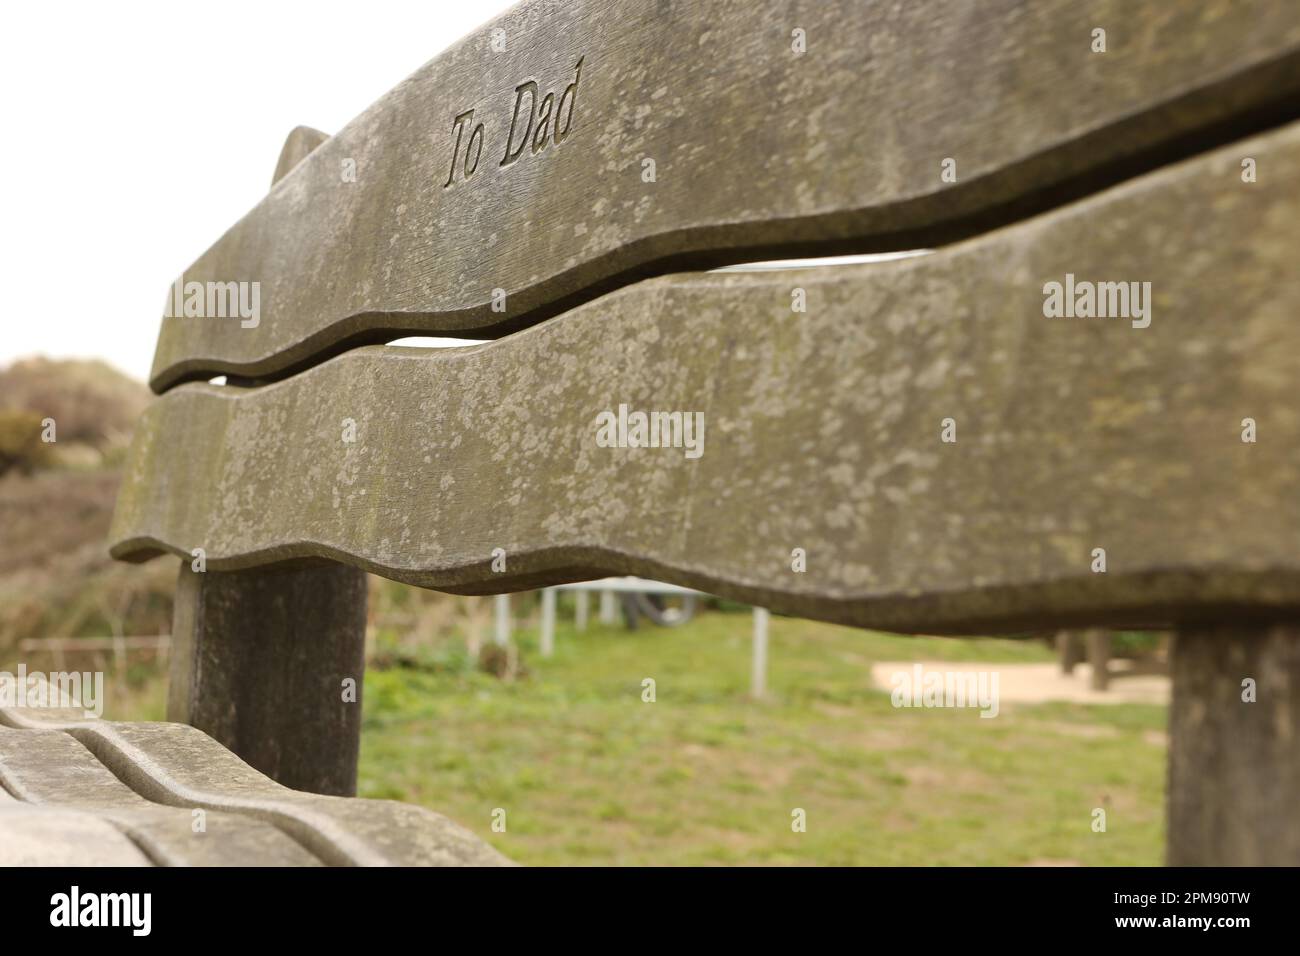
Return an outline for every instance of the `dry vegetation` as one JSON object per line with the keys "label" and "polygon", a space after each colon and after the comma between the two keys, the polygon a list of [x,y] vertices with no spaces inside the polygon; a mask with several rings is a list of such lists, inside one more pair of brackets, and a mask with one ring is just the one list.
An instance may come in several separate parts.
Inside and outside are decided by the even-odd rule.
{"label": "dry vegetation", "polygon": [[26,412],[40,420],[49,416],[57,422],[57,449],[73,445],[87,446],[107,456],[126,449],[135,422],[150,400],[150,394],[145,386],[100,361],[52,360],[39,357],[21,360],[0,371],[0,411],[11,413]]}
{"label": "dry vegetation", "polygon": [[[150,399],[147,388],[100,362],[37,359],[23,360],[0,372],[0,661],[12,660],[18,641],[29,638],[160,634],[169,631],[172,569],[161,562],[141,568],[122,566],[108,559],[105,540],[119,478],[117,468],[128,445],[133,423]],[[41,441],[42,420],[55,420],[55,443]]]}

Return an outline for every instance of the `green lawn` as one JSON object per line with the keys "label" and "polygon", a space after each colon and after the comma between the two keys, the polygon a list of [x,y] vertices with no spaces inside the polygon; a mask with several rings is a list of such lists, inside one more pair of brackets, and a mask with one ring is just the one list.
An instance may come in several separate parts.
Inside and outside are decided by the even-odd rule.
{"label": "green lawn", "polygon": [[[1073,861],[1088,865],[1159,865],[1162,856],[1166,713],[1156,706],[1003,705],[997,719],[980,719],[976,710],[895,709],[885,692],[869,689],[872,661],[918,659],[997,662],[1048,661],[1050,652],[1038,642],[905,638],[787,618],[772,618],[768,701],[748,700],[750,616],[713,612],[677,629],[601,627],[577,635],[562,616],[554,659],[539,658],[534,631],[516,634],[527,675],[509,683],[469,668],[452,654],[424,669],[370,670],[365,679],[360,794],[424,803],[478,832],[515,860],[527,864],[1022,864],[1034,861]],[[791,832],[791,809],[806,810],[807,832]],[[1092,810],[1106,808],[1107,833],[1092,832]],[[493,809],[506,810],[506,833],[491,831]],[[642,702],[644,678],[656,680],[656,702]]]}

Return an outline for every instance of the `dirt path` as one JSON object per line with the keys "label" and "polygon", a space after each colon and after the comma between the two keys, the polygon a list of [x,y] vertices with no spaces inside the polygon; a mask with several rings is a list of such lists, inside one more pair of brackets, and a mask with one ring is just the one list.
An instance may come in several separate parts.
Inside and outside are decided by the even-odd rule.
{"label": "dirt path", "polygon": [[1024,664],[936,661],[913,661],[881,662],[871,665],[872,681],[882,689],[893,690],[892,676],[899,671],[911,674],[915,665],[920,662],[924,672],[996,672],[998,676],[998,694],[1001,703],[1039,703],[1057,701],[1090,704],[1138,703],[1168,705],[1171,683],[1166,675],[1130,673],[1126,660],[1112,660],[1109,688],[1101,693],[1090,688],[1090,666],[1085,663],[1076,666],[1072,675],[1063,675],[1057,662]]}

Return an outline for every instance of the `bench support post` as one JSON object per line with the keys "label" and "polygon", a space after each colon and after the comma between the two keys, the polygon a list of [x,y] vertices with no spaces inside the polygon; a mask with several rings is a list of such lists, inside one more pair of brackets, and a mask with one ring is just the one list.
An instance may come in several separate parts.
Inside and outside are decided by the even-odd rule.
{"label": "bench support post", "polygon": [[1177,866],[1267,866],[1300,864],[1300,623],[1276,625],[1235,625],[1180,628],[1173,644],[1171,666],[1173,694],[1170,716],[1167,864]]}
{"label": "bench support post", "polygon": [[349,796],[355,794],[361,720],[361,689],[364,669],[367,584],[365,572],[341,564],[287,570],[270,568],[233,572],[194,572],[188,562],[182,562],[176,594],[167,717],[206,732],[255,768],[288,787],[309,792]]}
{"label": "bench support post", "polygon": [[1072,674],[1075,666],[1080,662],[1083,656],[1082,649],[1083,642],[1080,632],[1073,630],[1062,630],[1057,632],[1056,639],[1056,645],[1062,674],[1068,676]]}

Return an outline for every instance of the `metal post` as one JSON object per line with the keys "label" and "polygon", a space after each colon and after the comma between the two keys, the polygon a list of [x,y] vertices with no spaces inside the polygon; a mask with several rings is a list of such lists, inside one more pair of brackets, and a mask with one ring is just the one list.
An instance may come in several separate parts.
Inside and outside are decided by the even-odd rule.
{"label": "metal post", "polygon": [[604,590],[600,592],[599,613],[599,620],[602,625],[614,625],[617,620],[617,611],[614,593],[609,590]]}
{"label": "metal post", "polygon": [[494,604],[495,628],[495,643],[501,646],[508,646],[511,628],[510,613],[510,598],[508,594],[495,595]]}
{"label": "metal post", "polygon": [[554,644],[556,613],[556,589],[547,587],[542,590],[541,628],[540,637],[540,652],[542,657],[551,657],[554,652]]}
{"label": "metal post", "polygon": [[584,590],[574,591],[575,603],[575,629],[580,632],[585,631],[588,625],[589,601],[589,592]]}
{"label": "metal post", "polygon": [[766,682],[769,612],[764,608],[754,607],[753,612],[753,650],[751,684],[751,693],[754,698],[763,698],[766,693]]}

